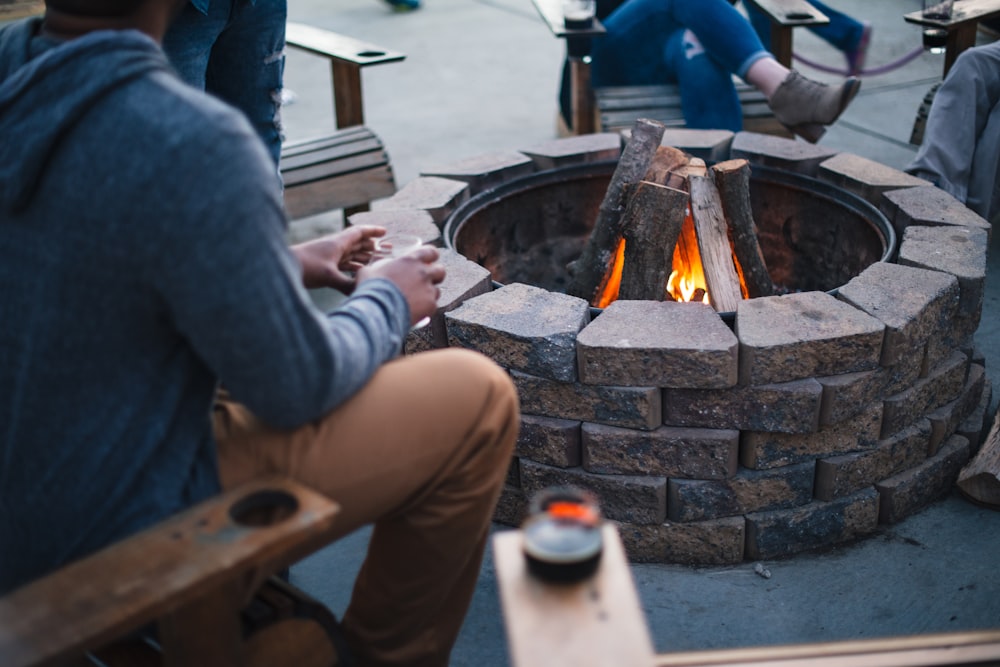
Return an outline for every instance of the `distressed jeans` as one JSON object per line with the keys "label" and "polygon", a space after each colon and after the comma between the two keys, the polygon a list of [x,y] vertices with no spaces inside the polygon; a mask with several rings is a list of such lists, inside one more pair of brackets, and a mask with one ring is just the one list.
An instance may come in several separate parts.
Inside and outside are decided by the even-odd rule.
{"label": "distressed jeans", "polygon": [[163,47],[176,70],[183,80],[220,98],[243,112],[264,142],[277,165],[279,160],[282,137],[280,118],[280,99],[283,76],[287,0],[210,0],[206,14],[188,2],[169,29],[164,39]]}
{"label": "distressed jeans", "polygon": [[696,129],[742,129],[742,111],[732,78],[733,73],[743,79],[751,64],[762,58],[771,57],[744,16],[724,0],[629,0],[605,18],[606,35],[594,39],[592,50],[592,79],[595,86],[636,85],[675,83],[680,87],[682,109],[686,124]]}

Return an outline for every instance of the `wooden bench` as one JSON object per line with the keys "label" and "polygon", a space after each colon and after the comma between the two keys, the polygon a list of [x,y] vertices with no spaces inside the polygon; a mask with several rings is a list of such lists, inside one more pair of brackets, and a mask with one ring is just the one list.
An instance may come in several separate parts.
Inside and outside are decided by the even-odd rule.
{"label": "wooden bench", "polygon": [[494,560],[512,667],[752,667],[884,667],[908,665],[970,667],[1000,664],[1000,629],[850,641],[656,654],[617,530],[610,524],[604,526],[604,552],[598,570],[591,579],[572,585],[544,583],[526,572],[522,531],[504,531],[493,535]]}
{"label": "wooden bench", "polygon": [[[268,577],[329,543],[338,504],[288,479],[275,477],[263,479],[210,499],[155,526],[67,566],[0,598],[0,665],[7,667],[92,664],[83,656],[94,655],[108,665],[162,664],[166,666],[209,665],[216,667],[314,666],[334,664],[338,642],[331,614],[302,613],[300,601],[309,599],[292,587]],[[157,630],[155,646],[136,633],[153,624]]]}
{"label": "wooden bench", "polygon": [[285,29],[287,46],[329,59],[332,77],[335,130],[330,134],[285,144],[282,148],[280,169],[285,188],[285,204],[290,218],[295,219],[337,209],[345,209],[345,215],[368,209],[370,201],[395,194],[396,185],[388,154],[378,136],[364,124],[363,93],[361,75],[362,67],[402,61],[405,55],[326,30],[290,21]]}
{"label": "wooden bench", "polygon": [[[606,29],[596,19],[591,27],[583,29],[570,29],[564,25],[560,0],[533,0],[536,9],[555,36],[566,40],[567,52],[565,66],[569,73],[571,106],[568,131],[573,134],[585,134],[597,131],[615,131],[630,128],[637,118],[644,117],[659,121],[669,126],[684,126],[678,85],[635,86],[592,88],[589,62],[590,40],[601,38]],[[829,23],[829,19],[805,0],[744,0],[762,11],[771,21],[771,50],[777,60],[787,66],[791,66],[793,29],[802,26],[815,26]],[[747,130],[787,136],[792,136],[774,117],[764,95],[755,88],[738,80],[736,86],[743,110],[744,126]]]}

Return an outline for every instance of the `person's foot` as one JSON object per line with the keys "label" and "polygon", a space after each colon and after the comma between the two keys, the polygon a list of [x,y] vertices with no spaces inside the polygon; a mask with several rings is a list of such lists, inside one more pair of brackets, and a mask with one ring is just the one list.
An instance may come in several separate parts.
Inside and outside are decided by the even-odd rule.
{"label": "person's foot", "polygon": [[872,33],[872,25],[868,22],[864,22],[861,36],[857,44],[853,50],[845,52],[848,68],[848,76],[857,76],[862,74]]}
{"label": "person's foot", "polygon": [[420,8],[421,3],[420,0],[385,0],[396,12],[406,12],[415,10]]}
{"label": "person's foot", "polygon": [[854,77],[847,78],[841,85],[833,86],[811,80],[792,70],[770,98],[769,105],[778,121],[783,124],[794,133],[813,143],[817,142],[825,132],[825,126],[834,123],[854,98],[861,86],[861,81]]}

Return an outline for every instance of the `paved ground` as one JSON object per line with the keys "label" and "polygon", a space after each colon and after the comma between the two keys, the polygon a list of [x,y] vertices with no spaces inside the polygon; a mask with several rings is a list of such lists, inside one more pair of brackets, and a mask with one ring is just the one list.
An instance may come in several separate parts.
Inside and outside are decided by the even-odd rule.
{"label": "paved ground", "polygon": [[[1000,547],[1000,515],[952,497],[864,542],[821,554],[765,563],[773,576],[768,580],[754,574],[752,566],[696,569],[671,566],[640,565],[633,570],[658,651],[831,640],[1000,627],[1000,581],[995,568]],[[312,23],[408,53],[406,62],[369,69],[364,76],[367,121],[386,142],[400,186],[434,166],[492,151],[527,147],[555,136],[556,93],[563,48],[536,15],[529,0],[424,0],[426,7],[411,14],[394,14],[379,0],[290,0],[291,19]],[[942,57],[926,54],[889,73],[867,78],[858,99],[821,143],[902,169],[915,152],[907,141],[920,100],[941,72]],[[486,561],[473,605],[453,656],[452,665],[485,666],[508,664],[491,560]],[[332,127],[328,73],[323,61],[290,52],[286,84],[297,97],[285,114],[288,138],[308,137]],[[361,531],[293,568],[292,579],[341,613],[366,545],[367,532]],[[901,15],[919,8],[919,0],[841,0],[835,5],[875,25],[869,67],[884,65],[907,55],[921,43],[919,29],[903,22]],[[993,252],[978,343],[987,360],[987,371],[994,384],[1000,368],[999,267]],[[799,31],[795,49],[812,60],[841,66],[841,56],[812,36]],[[325,216],[297,225],[297,232],[339,224],[338,216]],[[830,77],[803,66],[802,71],[818,78]]]}

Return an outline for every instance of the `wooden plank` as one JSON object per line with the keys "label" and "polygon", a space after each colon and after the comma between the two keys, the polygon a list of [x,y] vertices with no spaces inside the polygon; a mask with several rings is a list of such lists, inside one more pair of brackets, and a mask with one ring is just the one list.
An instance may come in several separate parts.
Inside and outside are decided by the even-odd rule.
{"label": "wooden plank", "polygon": [[388,159],[384,152],[376,151],[372,151],[338,160],[305,167],[283,175],[285,179],[285,186],[286,190],[323,180],[335,180],[357,172],[388,165]]}
{"label": "wooden plank", "polygon": [[523,537],[522,531],[507,531],[494,534],[493,541],[495,566],[512,665],[518,667],[644,667],[654,664],[652,644],[631,574],[618,533],[611,523],[603,527],[603,554],[597,571],[593,577],[578,584],[562,585],[548,584],[527,573],[522,549]]}
{"label": "wooden plank", "polygon": [[[53,663],[99,646],[139,628],[229,582],[238,581],[245,587],[252,585],[253,576],[279,570],[329,542],[329,532],[338,509],[336,503],[286,478],[269,477],[214,497],[170,519],[29,584],[0,599],[0,666],[15,667]],[[290,516],[270,525],[254,527],[236,523],[229,513],[238,502],[259,492],[275,493],[295,500],[297,507]]]}
{"label": "wooden plank", "polygon": [[824,25],[830,22],[829,18],[806,0],[744,0],[749,4],[754,6],[767,15],[770,21],[781,26],[809,26]]}
{"label": "wooden plank", "polygon": [[376,136],[372,130],[365,126],[357,126],[337,130],[330,134],[282,143],[282,159],[322,148]]}
{"label": "wooden plank", "polygon": [[326,179],[285,189],[285,207],[288,215],[292,220],[340,208],[347,209],[368,203],[376,199],[391,196],[396,190],[392,171],[388,166],[384,166],[354,173],[334,179]]}
{"label": "wooden plank", "polygon": [[402,61],[407,57],[403,53],[389,50],[382,47],[323,29],[300,23],[288,22],[286,26],[286,42],[288,46],[296,48],[324,57],[353,63],[362,67],[367,66]]}
{"label": "wooden plank", "polygon": [[317,148],[311,151],[298,154],[282,160],[281,165],[281,173],[291,173],[301,169],[324,163],[332,163],[366,153],[381,153],[387,161],[387,157],[382,143],[377,137],[369,137],[356,140]]}
{"label": "wooden plank", "polygon": [[927,667],[986,665],[1000,665],[1000,630],[985,630],[980,631],[932,634],[837,642],[670,653],[657,655],[656,667],[798,667],[806,665],[810,667]]}

